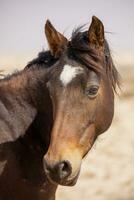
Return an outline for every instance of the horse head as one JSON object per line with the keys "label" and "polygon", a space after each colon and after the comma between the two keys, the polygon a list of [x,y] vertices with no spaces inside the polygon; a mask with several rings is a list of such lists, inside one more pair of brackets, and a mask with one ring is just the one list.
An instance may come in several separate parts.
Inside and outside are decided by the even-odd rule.
{"label": "horse head", "polygon": [[44,158],[44,169],[49,179],[56,184],[67,185],[74,185],[76,182],[80,171],[82,160],[92,147],[98,135],[99,135],[107,130],[111,124],[114,112],[114,91],[115,87],[118,82],[118,74],[113,64],[108,45],[104,35],[104,27],[102,23],[95,15],[88,30],[83,32],[78,29],[74,32],[70,41],[65,38],[62,34],[57,31],[48,20],[45,26],[45,31],[51,54],[59,60],[53,65],[50,78],[47,85],[53,106],[53,127],[51,133],[50,144],[47,152]]}

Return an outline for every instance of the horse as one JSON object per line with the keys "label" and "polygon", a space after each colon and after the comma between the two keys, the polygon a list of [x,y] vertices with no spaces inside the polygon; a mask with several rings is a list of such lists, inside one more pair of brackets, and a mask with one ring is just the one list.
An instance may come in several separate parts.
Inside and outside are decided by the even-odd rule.
{"label": "horse", "polygon": [[0,176],[0,199],[5,200],[27,200],[31,198],[33,200],[54,200],[56,191],[58,185],[70,186],[75,185],[79,176],[82,160],[92,147],[98,136],[107,130],[110,126],[113,118],[114,110],[114,94],[116,90],[116,85],[119,85],[119,75],[113,63],[109,47],[105,37],[103,24],[97,17],[93,16],[91,24],[87,31],[83,31],[79,28],[73,32],[71,40],[69,40],[62,34],[56,30],[48,19],[45,26],[45,32],[49,47],[49,51],[41,52],[38,57],[30,62],[23,70],[5,78],[0,81]]}

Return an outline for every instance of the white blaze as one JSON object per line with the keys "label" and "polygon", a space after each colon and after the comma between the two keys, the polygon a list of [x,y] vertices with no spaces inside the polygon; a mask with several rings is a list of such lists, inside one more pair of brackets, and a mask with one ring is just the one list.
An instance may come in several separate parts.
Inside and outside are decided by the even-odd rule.
{"label": "white blaze", "polygon": [[60,80],[63,84],[65,86],[72,81],[72,79],[76,77],[78,73],[79,74],[83,73],[83,68],[81,67],[74,67],[69,65],[65,65],[60,75]]}

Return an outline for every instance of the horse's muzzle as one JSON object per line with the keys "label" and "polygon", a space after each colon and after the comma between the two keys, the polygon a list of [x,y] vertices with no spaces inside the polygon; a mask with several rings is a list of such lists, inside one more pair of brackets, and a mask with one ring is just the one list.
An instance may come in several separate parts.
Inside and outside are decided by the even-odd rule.
{"label": "horse's muzzle", "polygon": [[70,181],[68,181],[69,177],[70,176],[72,172],[72,168],[70,162],[66,160],[64,160],[55,164],[51,164],[51,166],[44,158],[44,169],[47,176],[49,180],[57,184],[66,185],[71,185],[71,181],[72,183],[71,179]]}

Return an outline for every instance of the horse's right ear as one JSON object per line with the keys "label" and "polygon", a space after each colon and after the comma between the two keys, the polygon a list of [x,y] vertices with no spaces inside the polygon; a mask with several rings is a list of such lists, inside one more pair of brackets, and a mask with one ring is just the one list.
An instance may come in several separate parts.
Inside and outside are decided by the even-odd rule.
{"label": "horse's right ear", "polygon": [[65,37],[55,29],[49,20],[48,19],[45,25],[45,32],[49,47],[52,55],[56,58],[58,58],[62,53],[65,48],[66,48],[68,41],[66,38],[67,37]]}

